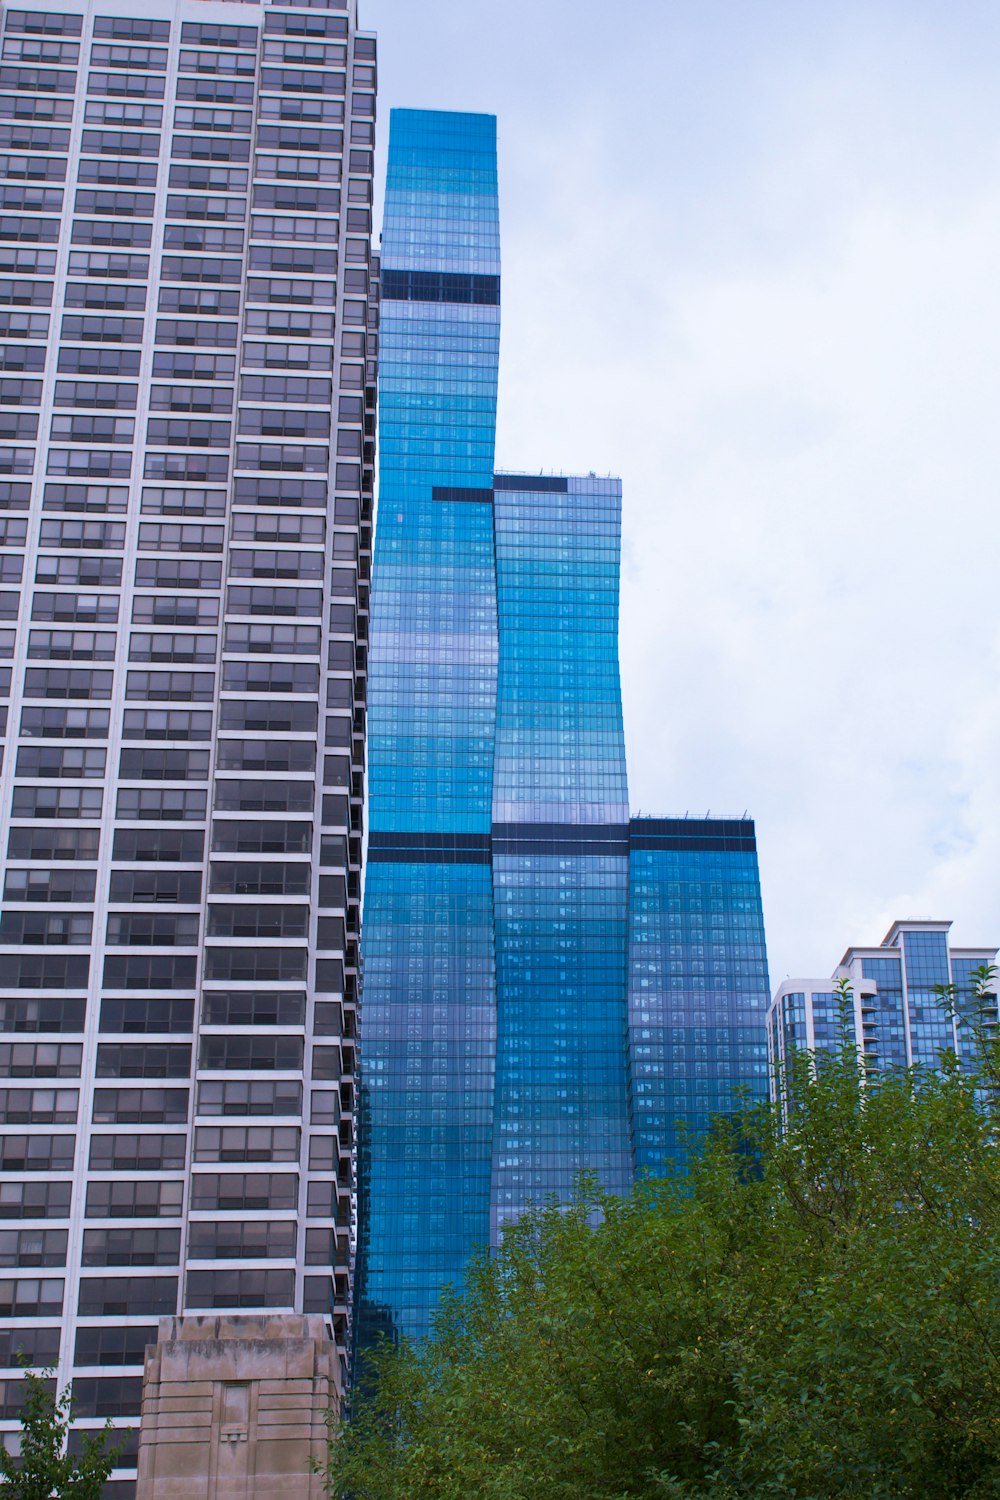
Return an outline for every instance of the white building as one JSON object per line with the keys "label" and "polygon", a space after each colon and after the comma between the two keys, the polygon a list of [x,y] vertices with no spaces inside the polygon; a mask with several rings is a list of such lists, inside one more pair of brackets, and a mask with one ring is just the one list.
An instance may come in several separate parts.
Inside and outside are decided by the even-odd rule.
{"label": "white building", "polygon": [[[0,78],[0,680],[6,698],[0,807],[3,902],[0,944],[0,1372],[0,1419],[14,1428],[20,1397],[15,1350],[73,1380],[82,1425],[138,1420],[143,1352],[162,1314],[211,1309],[322,1313],[345,1351],[353,1193],[353,1115],[377,317],[371,230],[376,42],[357,28],[356,1],[61,0],[3,10]],[[134,1444],[112,1494],[133,1494]]]}

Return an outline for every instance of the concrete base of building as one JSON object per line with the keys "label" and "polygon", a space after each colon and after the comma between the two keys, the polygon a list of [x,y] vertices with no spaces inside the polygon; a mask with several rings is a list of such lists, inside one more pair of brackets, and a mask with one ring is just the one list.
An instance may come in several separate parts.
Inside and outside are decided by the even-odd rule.
{"label": "concrete base of building", "polygon": [[192,1315],[160,1319],[158,1342],[148,1350],[145,1365],[136,1500],[278,1500],[325,1500],[326,1490],[320,1477],[312,1472],[311,1461],[322,1461],[326,1454],[328,1412],[339,1410],[341,1393],[338,1353],[319,1316],[280,1314],[269,1316]]}

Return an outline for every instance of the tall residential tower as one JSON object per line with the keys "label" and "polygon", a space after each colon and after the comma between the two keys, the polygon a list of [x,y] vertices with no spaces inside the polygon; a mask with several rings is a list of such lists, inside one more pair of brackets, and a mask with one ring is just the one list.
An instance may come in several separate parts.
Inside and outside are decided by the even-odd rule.
{"label": "tall residential tower", "polygon": [[703,1129],[712,1110],[731,1108],[736,1084],[766,1092],[766,972],[753,825],[746,820],[629,820],[617,644],[622,487],[617,480],[493,472],[500,299],[495,121],[489,116],[393,111],[381,273],[380,490],[371,647],[370,825],[365,911],[357,1330],[363,1344],[380,1330],[425,1333],[443,1283],[459,1282],[471,1251],[488,1244],[531,1203],[570,1194],[580,1171],[592,1171],[611,1192],[626,1192],[636,1173],[683,1157],[674,1122]]}
{"label": "tall residential tower", "polygon": [[368,574],[374,453],[376,294],[370,245],[375,103],[375,39],[358,31],[354,0],[97,0],[3,9],[0,73],[0,530],[0,683],[3,693],[0,1111],[0,1418],[10,1425],[21,1397],[14,1350],[74,1381],[75,1408],[83,1424],[138,1417],[143,1354],[161,1315],[226,1309],[321,1314],[345,1351],[348,1329]]}
{"label": "tall residential tower", "polygon": [[[975,1046],[974,1029],[955,1023],[969,1011],[975,971],[996,962],[996,948],[957,948],[949,945],[950,920],[910,919],[895,922],[878,947],[853,946],[847,949],[831,978],[788,978],[777,989],[767,1018],[772,1097],[777,1098],[782,1070],[795,1048],[821,1053],[838,1047],[844,1030],[875,1071],[914,1066],[936,1067],[944,1050],[954,1051],[963,1061],[972,1057]],[[995,993],[988,998],[982,1019],[989,1025],[996,1025],[997,1005]],[[851,1001],[845,1013],[836,984],[848,980]],[[955,985],[955,1008],[942,1004],[941,987]]]}

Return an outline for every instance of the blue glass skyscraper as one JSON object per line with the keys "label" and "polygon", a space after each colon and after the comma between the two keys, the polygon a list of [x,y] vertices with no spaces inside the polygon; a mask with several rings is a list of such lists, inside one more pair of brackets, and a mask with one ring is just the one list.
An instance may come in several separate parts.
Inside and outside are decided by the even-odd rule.
{"label": "blue glass skyscraper", "polygon": [[[766,976],[752,825],[655,824],[629,821],[617,643],[622,488],[617,480],[493,474],[499,327],[499,261],[495,121],[488,116],[392,112],[382,266],[380,495],[373,581],[369,737],[370,809],[364,940],[357,1340],[366,1344],[379,1329],[425,1334],[443,1283],[459,1281],[471,1251],[492,1242],[530,1203],[568,1195],[585,1169],[613,1192],[626,1192],[638,1170],[659,1170],[678,1150],[671,1128],[678,1114],[696,1128],[731,1101],[734,1082],[766,1092]],[[719,1062],[715,1084],[701,1072]]]}

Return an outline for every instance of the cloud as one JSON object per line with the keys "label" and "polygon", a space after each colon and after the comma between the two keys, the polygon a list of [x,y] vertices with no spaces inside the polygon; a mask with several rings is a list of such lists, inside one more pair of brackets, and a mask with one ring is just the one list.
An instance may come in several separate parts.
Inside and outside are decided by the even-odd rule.
{"label": "cloud", "polygon": [[[474,34],[448,32],[451,3],[420,11],[446,55],[428,62],[420,100],[499,109],[504,230],[504,296],[498,460],[503,466],[621,473],[625,487],[622,655],[632,803],[645,812],[752,812],[757,818],[772,973],[825,971],[849,943],[878,941],[895,916],[955,917],[958,942],[1000,941],[994,870],[1000,848],[1000,637],[994,601],[1000,450],[994,398],[1000,331],[1000,118],[984,58],[997,23],[976,4],[949,20],[936,6],[754,6],[754,27],[725,25],[743,10],[707,4],[625,7],[620,35],[586,26],[595,6],[546,5],[527,33],[523,5],[490,16],[490,55],[473,58]],[[389,53],[398,12],[385,0],[382,48]],[[568,53],[558,39],[573,16]]]}

